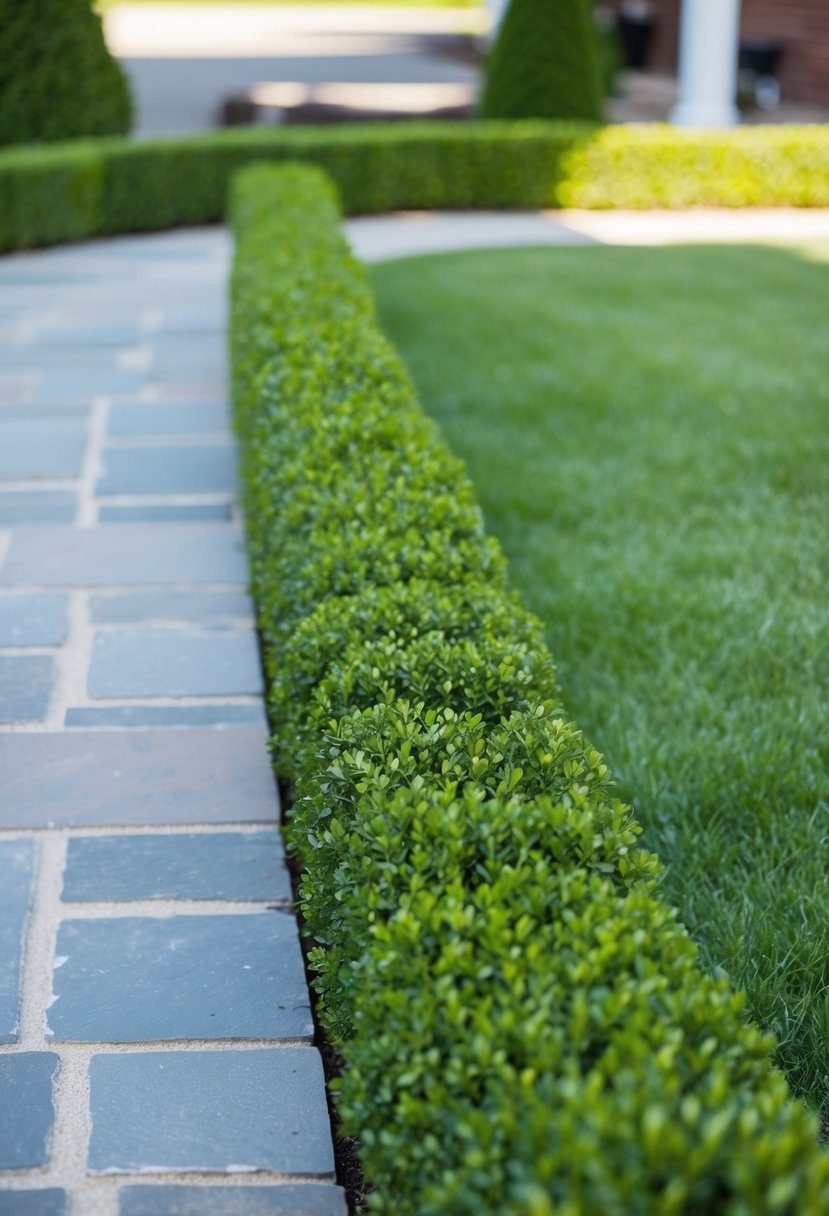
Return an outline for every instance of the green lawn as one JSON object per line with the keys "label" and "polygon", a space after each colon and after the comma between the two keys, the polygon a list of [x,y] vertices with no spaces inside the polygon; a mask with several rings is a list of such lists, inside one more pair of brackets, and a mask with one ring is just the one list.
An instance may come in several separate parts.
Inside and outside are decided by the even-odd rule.
{"label": "green lawn", "polygon": [[747,993],[750,1012],[779,1037],[779,1059],[797,1089],[826,1110],[829,1097],[829,718],[829,572],[826,567],[829,508],[829,248],[681,248],[646,250],[588,247],[458,254],[387,264],[372,271],[385,325],[410,365],[426,408],[440,421],[454,450],[467,460],[491,528],[510,556],[513,582],[545,623],[558,666],[566,709],[605,755],[669,870],[664,885],[712,967],[722,966]]}

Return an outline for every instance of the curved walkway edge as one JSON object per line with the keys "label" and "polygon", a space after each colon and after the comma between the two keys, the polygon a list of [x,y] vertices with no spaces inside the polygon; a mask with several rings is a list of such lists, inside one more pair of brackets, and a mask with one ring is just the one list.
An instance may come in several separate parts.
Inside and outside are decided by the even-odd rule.
{"label": "curved walkway edge", "polygon": [[698,209],[682,211],[581,211],[569,210],[534,212],[402,212],[391,215],[358,217],[345,221],[345,231],[357,256],[368,262],[468,249],[545,245],[576,245],[593,244],[655,246],[682,243],[768,243],[819,240],[829,240],[829,209]]}

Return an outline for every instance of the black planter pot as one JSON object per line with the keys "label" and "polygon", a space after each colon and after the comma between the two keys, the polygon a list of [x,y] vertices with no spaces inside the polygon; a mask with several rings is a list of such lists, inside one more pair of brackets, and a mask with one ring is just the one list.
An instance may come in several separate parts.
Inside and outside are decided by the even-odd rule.
{"label": "black planter pot", "polygon": [[781,44],[768,40],[741,40],[739,47],[739,69],[752,72],[759,77],[768,77],[775,76],[782,53],[782,48]]}
{"label": "black planter pot", "polygon": [[654,28],[654,18],[644,18],[638,19],[621,14],[619,18],[618,29],[626,66],[630,68],[639,69],[646,67],[648,59],[648,54]]}

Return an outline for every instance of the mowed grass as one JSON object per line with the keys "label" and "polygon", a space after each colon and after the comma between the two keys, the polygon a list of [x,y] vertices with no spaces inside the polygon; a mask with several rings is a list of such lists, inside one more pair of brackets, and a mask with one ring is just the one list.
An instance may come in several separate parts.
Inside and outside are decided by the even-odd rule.
{"label": "mowed grass", "polygon": [[466,458],[489,524],[510,556],[512,580],[544,622],[557,661],[565,709],[603,753],[668,869],[664,886],[712,968],[722,967],[747,994],[750,1013],[778,1036],[778,1058],[797,1090],[826,1111],[829,1092],[829,808],[828,790],[829,586],[826,543],[829,518],[829,247],[618,249],[590,247],[465,253],[385,264],[372,271],[384,324],[409,364],[427,410],[438,419],[456,453]]}

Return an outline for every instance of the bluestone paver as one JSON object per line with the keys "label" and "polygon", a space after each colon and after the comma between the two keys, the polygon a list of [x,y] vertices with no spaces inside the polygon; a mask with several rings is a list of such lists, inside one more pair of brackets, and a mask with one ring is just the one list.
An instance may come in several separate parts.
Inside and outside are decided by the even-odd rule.
{"label": "bluestone paver", "polygon": [[127,403],[115,404],[111,407],[108,425],[108,434],[113,438],[215,434],[224,433],[228,427],[228,412],[226,406],[220,402],[174,401],[163,403]]}
{"label": "bluestone paver", "polygon": [[22,1052],[0,1055],[0,1170],[22,1169],[44,1165],[47,1161],[49,1144],[54,1118],[52,1087],[59,1065],[58,1055],[51,1052]]}
{"label": "bluestone paver", "polygon": [[0,733],[0,770],[3,774],[3,796],[0,800],[0,827],[273,822],[279,813],[276,792],[261,727],[235,726],[224,729],[192,728],[177,730],[84,731]]}
{"label": "bluestone paver", "polygon": [[21,527],[13,531],[9,551],[0,573],[0,584],[7,586],[22,585],[55,586],[105,586],[185,583],[247,584],[247,569],[240,530],[235,524],[167,525],[162,529],[150,525],[114,524],[105,528]]}
{"label": "bluestone paver", "polygon": [[319,1053],[309,1046],[237,1050],[148,1052],[94,1055],[90,1063],[92,1127],[87,1169],[95,1173],[137,1173],[151,1168],[156,1172],[185,1171],[201,1172],[265,1170],[295,1175],[328,1176],[335,1169]]}
{"label": "bluestone paver", "polygon": [[7,480],[24,480],[50,478],[75,478],[79,473],[86,441],[86,427],[83,422],[63,419],[13,420],[0,419],[0,478]]}
{"label": "bluestone paver", "polygon": [[67,728],[157,728],[161,727],[180,728],[200,726],[215,726],[257,724],[265,728],[267,723],[262,701],[247,703],[232,703],[169,705],[135,705],[88,707],[72,707],[66,710],[64,724]]}
{"label": "bluestone paver", "polygon": [[77,499],[71,491],[38,491],[24,490],[0,492],[0,526],[5,527],[12,525],[70,523],[75,517]]}
{"label": "bluestone paver", "polygon": [[138,323],[116,322],[111,324],[99,323],[83,325],[52,322],[39,326],[32,354],[39,354],[41,347],[56,348],[62,351],[93,347],[98,348],[131,346],[141,342],[146,336]]}
{"label": "bluestone paver", "polygon": [[180,833],[74,837],[68,843],[62,898],[66,901],[123,901],[151,899],[288,901],[292,894],[281,837],[273,829],[250,832]]}
{"label": "bluestone paver", "polygon": [[110,505],[99,506],[98,523],[109,523],[184,522],[227,521],[231,515],[229,503],[207,503],[203,504],[162,505],[158,504]]}
{"label": "bluestone paver", "polygon": [[67,1216],[67,1201],[66,1192],[59,1188],[49,1188],[47,1189],[15,1190],[0,1190],[0,1213],[4,1216]]}
{"label": "bluestone paver", "polygon": [[0,1043],[10,1043],[16,1041],[19,1032],[20,986],[21,965],[34,870],[35,849],[33,839],[0,840]]}
{"label": "bluestone paver", "polygon": [[58,402],[33,402],[28,400],[24,403],[0,405],[0,416],[3,420],[16,419],[30,422],[36,420],[74,419],[88,422],[91,411],[90,401]]}
{"label": "bluestone paver", "polygon": [[42,720],[48,712],[54,676],[54,659],[46,655],[20,656],[0,655],[0,723],[9,723]]}
{"label": "bluestone paver", "polygon": [[209,1187],[194,1185],[137,1185],[124,1187],[120,1193],[119,1216],[348,1216],[344,1192],[334,1185],[309,1182],[274,1186]]}
{"label": "bluestone paver", "polygon": [[221,442],[191,446],[106,448],[102,460],[103,470],[95,491],[99,496],[220,493],[233,491],[235,484],[235,451],[231,443]]}
{"label": "bluestone paver", "polygon": [[112,624],[190,622],[201,625],[239,621],[252,621],[254,612],[252,600],[247,595],[237,592],[170,592],[163,593],[149,592],[123,592],[110,595],[94,595],[90,597],[90,616],[93,624]]}
{"label": "bluestone paver", "polygon": [[311,1039],[313,1027],[295,918],[275,910],[255,915],[140,917],[63,921],[58,932],[53,988],[56,1000],[47,1013],[48,1026],[55,1039],[113,1043],[197,1039]]}
{"label": "bluestone paver", "polygon": [[258,694],[264,690],[257,640],[252,630],[240,633],[217,630],[202,633],[166,632],[159,630],[125,630],[99,633],[94,638],[88,685],[89,696],[95,698],[210,696]]}
{"label": "bluestone paver", "polygon": [[67,599],[65,595],[55,594],[29,595],[0,596],[0,647],[45,646],[58,646],[64,641],[66,630],[66,615]]}
{"label": "bluestone paver", "polygon": [[94,397],[104,394],[133,394],[141,388],[146,379],[145,370],[100,366],[96,364],[89,367],[62,367],[58,369],[45,371],[35,390],[34,398],[43,400],[84,399],[90,400]]}

